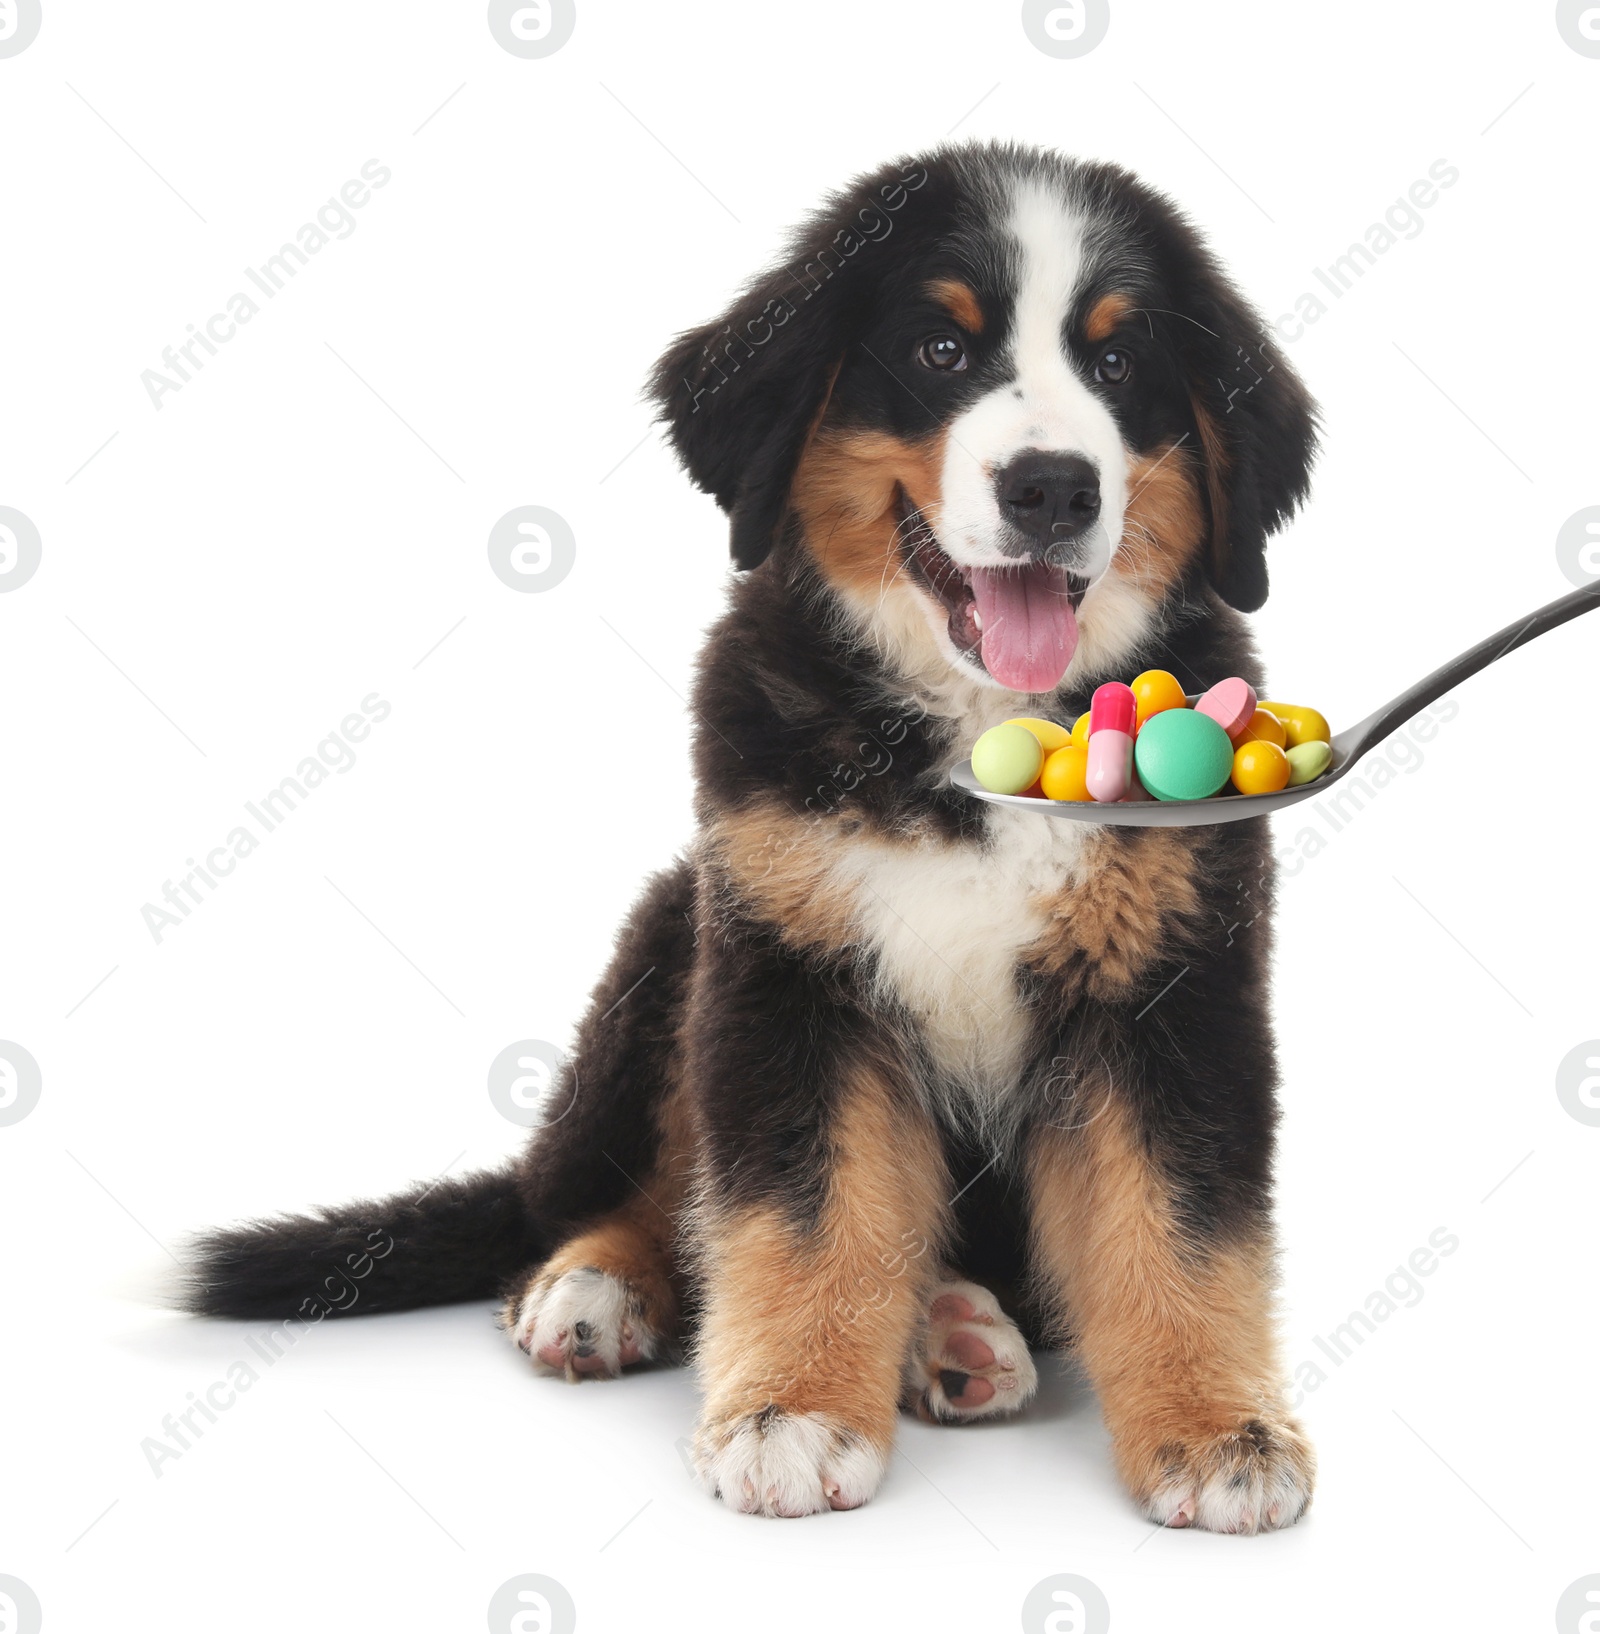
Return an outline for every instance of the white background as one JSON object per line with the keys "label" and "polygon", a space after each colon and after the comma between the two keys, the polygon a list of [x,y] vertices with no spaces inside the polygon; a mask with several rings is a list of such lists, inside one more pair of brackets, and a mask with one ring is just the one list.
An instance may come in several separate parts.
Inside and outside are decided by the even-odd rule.
{"label": "white background", "polygon": [[[1115,1486],[1094,1404],[1055,1364],[1023,1422],[959,1432],[907,1423],[884,1491],[863,1511],[783,1525],[731,1515],[690,1484],[679,1451],[696,1412],[693,1378],[671,1370],[580,1389],[535,1378],[478,1307],[326,1325],[306,1338],[157,1479],[140,1442],[243,1357],[249,1327],[191,1322],[125,1296],[190,1228],[492,1163],[521,1141],[485,1093],[487,1063],[513,1039],[566,1041],[637,884],[690,836],[683,690],[726,578],[725,525],[664,452],[638,394],[649,364],[675,330],[711,317],[826,187],[956,129],[1120,160],[1183,202],[1266,313],[1278,316],[1440,158],[1461,174],[1406,239],[1286,349],[1326,409],[1326,447],[1311,508],[1272,548],[1273,596],[1257,623],[1277,688],[1346,724],[1476,638],[1564,592],[1555,532],[1600,493],[1595,467],[1596,62],[1565,45],[1548,4],[1328,8],[1116,2],[1106,41],[1080,61],[1050,59],[1026,39],[1015,6],[580,3],[571,42],[544,61],[502,51],[478,6],[46,4],[39,39],[0,66],[0,499],[38,525],[43,565],[0,605],[0,1036],[26,1045],[44,1072],[37,1110],[0,1134],[6,1453],[0,1488],[0,1569],[31,1584],[51,1629],[481,1628],[493,1589],[521,1571],[556,1576],[576,1599],[579,1628],[1010,1629],[1039,1578],[1074,1571],[1100,1585],[1119,1631],[1549,1626],[1561,1590],[1597,1570],[1593,1211],[1600,1138],[1556,1100],[1557,1063],[1600,1029],[1594,994],[1595,624],[1573,623],[1468,684],[1416,770],[1383,792],[1283,885],[1277,994],[1286,1077],[1281,1186],[1286,1353],[1297,1364],[1440,1226],[1461,1246],[1303,1405],[1322,1463],[1315,1509],[1292,1532],[1252,1539],[1152,1531]],[[373,691],[393,705],[359,753],[157,946],[139,913]],[[373,157],[394,175],[329,247],[157,411],[139,380]],[[551,506],[576,532],[577,566],[548,594],[515,594],[488,571],[488,528],[520,504]],[[1277,826],[1292,866],[1304,822]]]}

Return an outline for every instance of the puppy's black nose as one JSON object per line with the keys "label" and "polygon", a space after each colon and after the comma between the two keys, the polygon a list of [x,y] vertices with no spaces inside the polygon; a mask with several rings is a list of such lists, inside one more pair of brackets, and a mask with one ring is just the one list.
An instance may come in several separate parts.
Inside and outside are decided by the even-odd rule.
{"label": "puppy's black nose", "polygon": [[1026,541],[1028,555],[1043,557],[1052,545],[1066,545],[1080,536],[1097,520],[1102,505],[1097,469],[1083,456],[1030,450],[1019,455],[1002,468],[995,479],[1001,510]]}

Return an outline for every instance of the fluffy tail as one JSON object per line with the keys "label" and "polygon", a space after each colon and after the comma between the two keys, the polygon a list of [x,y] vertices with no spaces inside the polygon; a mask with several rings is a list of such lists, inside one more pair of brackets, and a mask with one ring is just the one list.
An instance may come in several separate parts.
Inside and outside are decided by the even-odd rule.
{"label": "fluffy tail", "polygon": [[539,1257],[544,1248],[519,1194],[515,1168],[510,1167],[422,1185],[380,1201],[350,1203],[303,1216],[286,1216],[207,1232],[193,1243],[179,1303],[196,1314],[221,1317],[318,1320],[325,1316],[393,1311],[495,1297],[508,1280]]}

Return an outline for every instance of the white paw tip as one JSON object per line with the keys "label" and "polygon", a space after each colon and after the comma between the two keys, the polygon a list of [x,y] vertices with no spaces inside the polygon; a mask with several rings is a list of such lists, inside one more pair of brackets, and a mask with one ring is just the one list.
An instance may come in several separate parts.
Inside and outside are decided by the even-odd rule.
{"label": "white paw tip", "polygon": [[758,1414],[745,1417],[708,1444],[704,1431],[695,1461],[705,1487],[738,1511],[793,1519],[820,1512],[860,1507],[876,1490],[886,1468],[885,1456],[860,1437],[844,1431],[821,1414]]}
{"label": "white paw tip", "polygon": [[624,1366],[656,1355],[656,1335],[636,1318],[633,1292],[623,1280],[587,1267],[569,1272],[549,1283],[536,1283],[522,1298],[511,1330],[513,1340],[540,1371],[564,1376],[570,1381],[618,1376]]}

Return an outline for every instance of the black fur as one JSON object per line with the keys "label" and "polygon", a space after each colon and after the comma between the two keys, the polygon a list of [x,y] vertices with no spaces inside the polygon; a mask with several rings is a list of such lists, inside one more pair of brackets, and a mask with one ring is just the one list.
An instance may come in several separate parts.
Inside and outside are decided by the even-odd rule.
{"label": "black fur", "polygon": [[329,1315],[368,1314],[488,1298],[545,1246],[518,1194],[510,1168],[421,1184],[383,1201],[360,1201],[318,1210],[313,1215],[263,1220],[206,1233],[193,1246],[183,1303],[190,1311],[216,1317],[320,1320]]}
{"label": "black fur", "polygon": [[[792,237],[788,253],[772,270],[754,282],[719,321],[682,334],[657,365],[651,384],[671,438],[693,480],[731,514],[731,552],[738,568],[754,569],[767,557],[784,516],[793,472],[808,432],[823,405],[844,352],[870,322],[885,273],[926,247],[940,198],[949,199],[949,184],[916,160],[893,163],[830,198]],[[895,256],[878,253],[892,239]]]}

